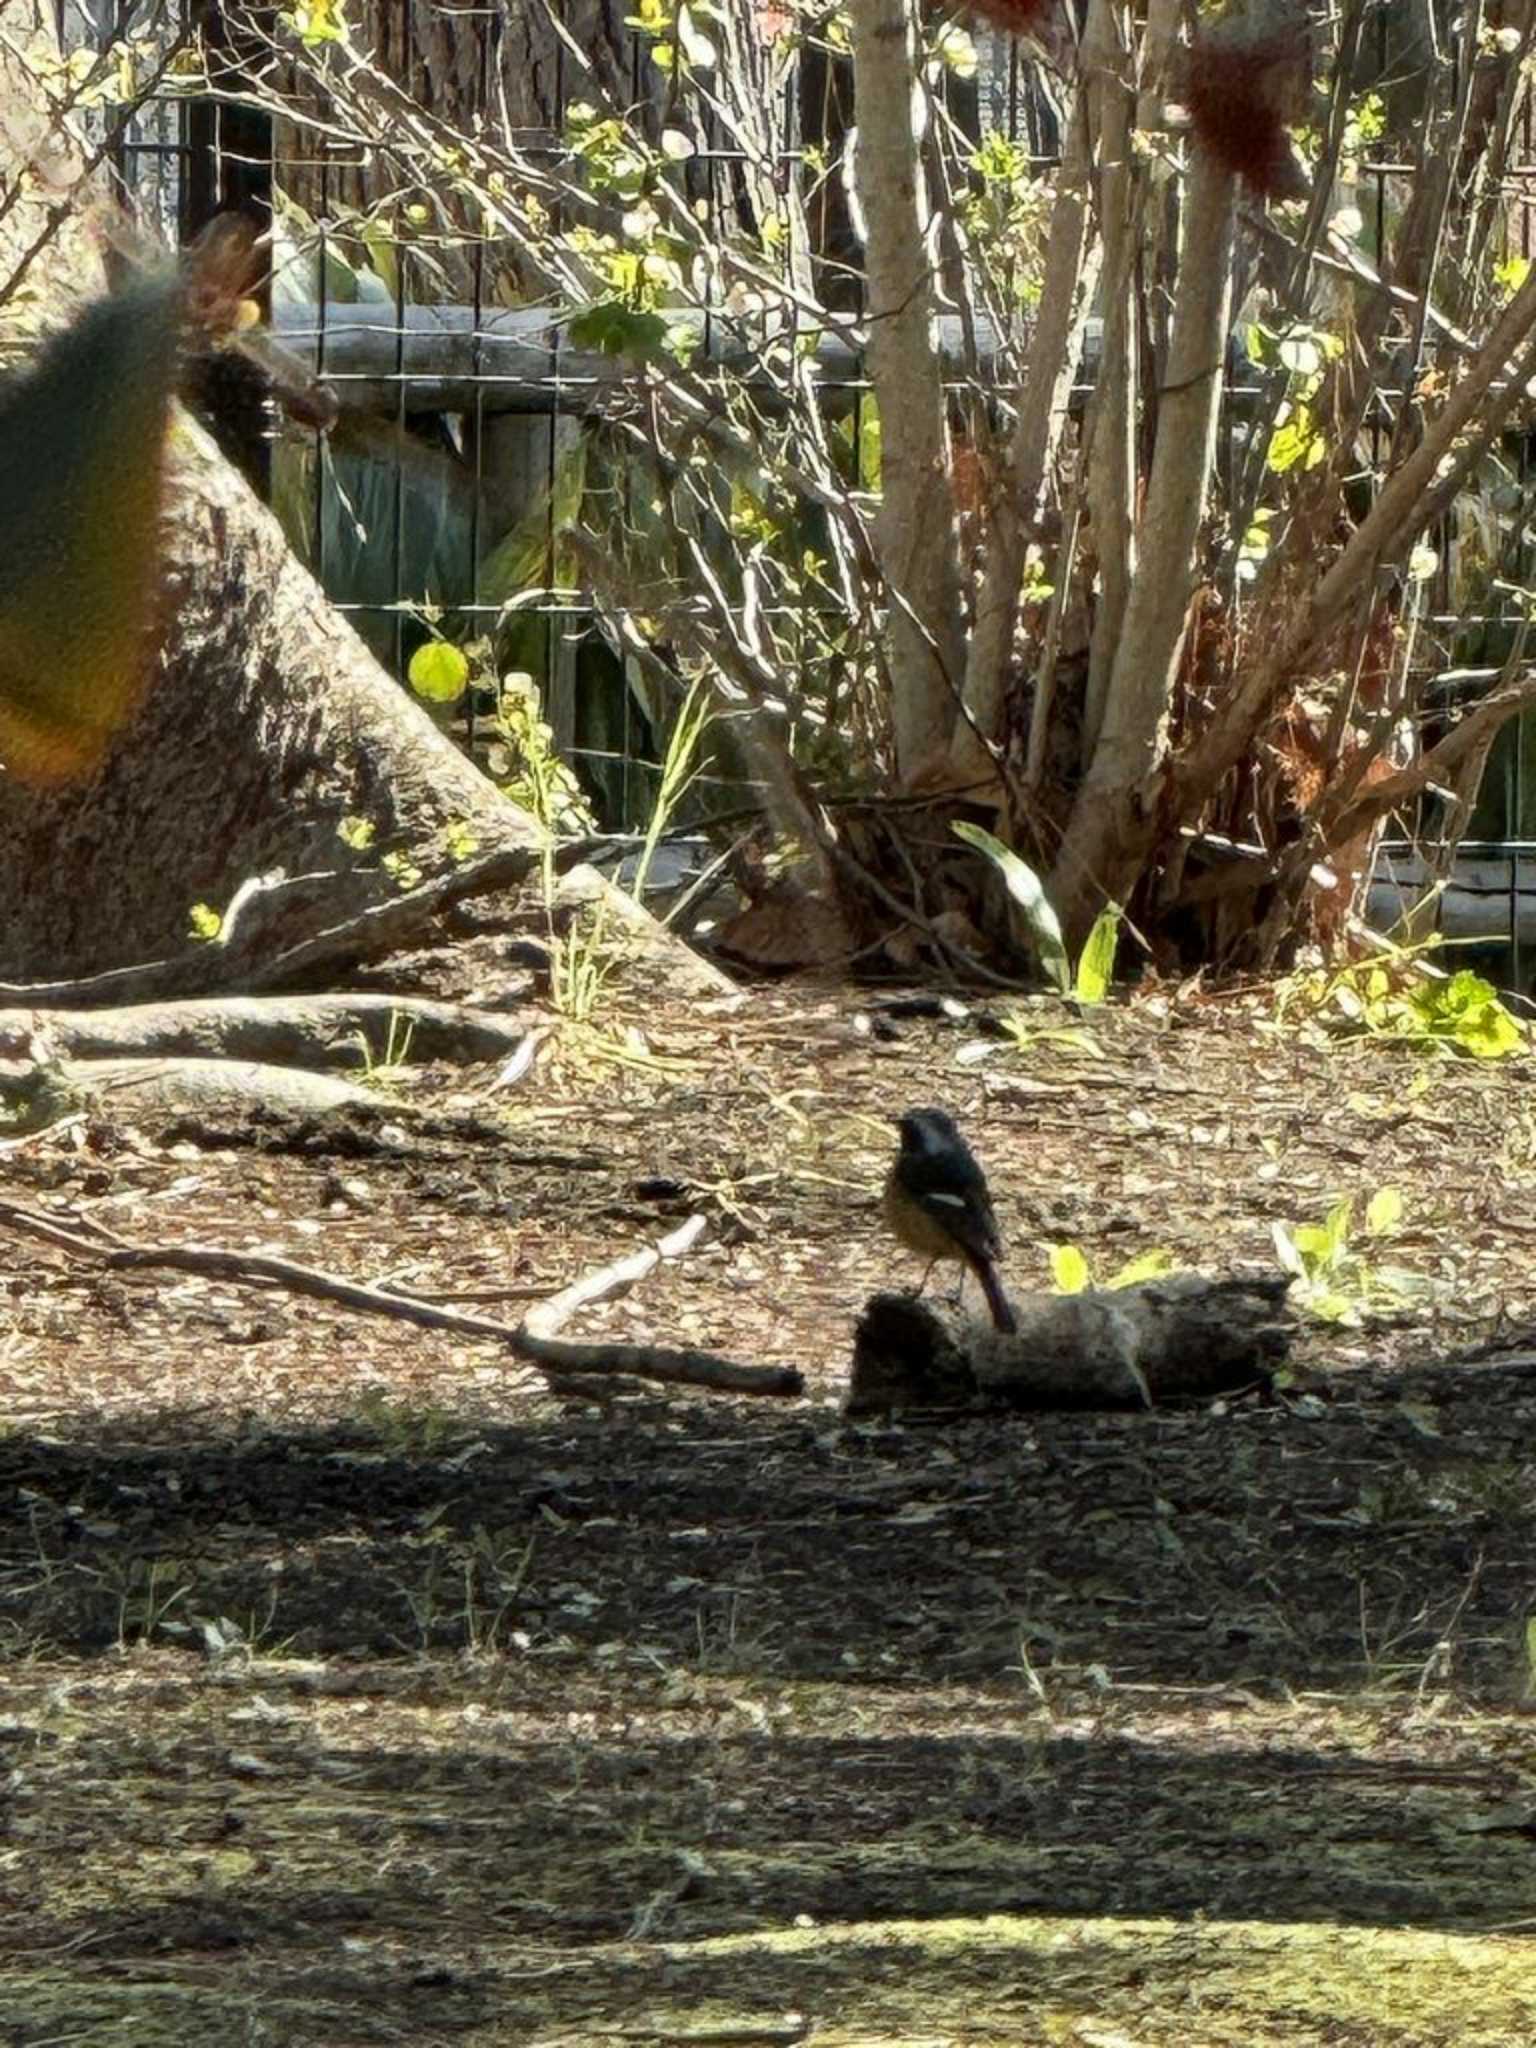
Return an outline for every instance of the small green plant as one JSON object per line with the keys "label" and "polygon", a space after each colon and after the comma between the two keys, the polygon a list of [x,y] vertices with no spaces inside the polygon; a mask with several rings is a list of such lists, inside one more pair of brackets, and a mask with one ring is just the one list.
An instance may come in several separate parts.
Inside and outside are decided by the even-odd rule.
{"label": "small green plant", "polygon": [[556,751],[552,727],[544,719],[534,678],[522,670],[501,677],[487,766],[503,793],[520,807],[533,813],[549,833],[571,835],[595,832],[597,824],[575,776]]}
{"label": "small green plant", "polygon": [[1491,983],[1468,969],[1446,976],[1426,967],[1421,957],[1438,941],[1427,946],[1395,948],[1381,958],[1293,976],[1281,985],[1275,1020],[1282,1024],[1299,1018],[1320,1025],[1333,1036],[1352,1042],[1372,1041],[1411,1045],[1417,1050],[1487,1059],[1508,1057],[1529,1049],[1529,1027],[1511,1013]]}
{"label": "small green plant", "polygon": [[1174,1262],[1170,1252],[1158,1249],[1139,1255],[1103,1280],[1095,1279],[1089,1258],[1077,1244],[1059,1243],[1047,1247],[1054,1293],[1077,1294],[1096,1287],[1113,1290],[1138,1285],[1170,1271]]}
{"label": "small green plant", "polygon": [[990,859],[1002,875],[1009,894],[1021,910],[1033,938],[1041,966],[1060,996],[1088,1007],[1104,1002],[1111,984],[1123,912],[1119,906],[1109,904],[1097,917],[1073,970],[1058,919],[1038,875],[1022,858],[983,828],[962,820],[952,825],[955,834]]}
{"label": "small green plant", "polygon": [[432,1404],[419,1404],[391,1399],[380,1387],[365,1388],[353,1407],[357,1422],[380,1442],[380,1447],[392,1455],[436,1455],[451,1438],[455,1424],[449,1411]]}
{"label": "small green plant", "polygon": [[517,1531],[494,1531],[477,1522],[468,1543],[459,1550],[464,1592],[463,1614],[467,1647],[476,1654],[494,1654],[504,1648],[508,1621],[516,1614],[519,1598],[533,1561],[536,1538]]}
{"label": "small green plant", "polygon": [[104,1575],[117,1594],[118,1648],[149,1644],[159,1633],[171,1630],[173,1612],[194,1589],[187,1567],[178,1560],[163,1558],[136,1558],[114,1563]]}
{"label": "small green plant", "polygon": [[[611,907],[607,897],[600,897],[591,911],[563,934],[554,930],[555,856],[554,816],[561,785],[558,778],[567,773],[547,746],[541,744],[524,756],[530,779],[530,806],[545,828],[541,875],[551,955],[551,994],[557,1010],[575,1024],[591,1022],[616,962],[610,932]],[[691,781],[699,746],[713,711],[702,675],[691,682],[673,721],[656,794],[627,891],[636,902],[641,901],[656,851]]]}
{"label": "small green plant", "polygon": [[1383,1186],[1367,1202],[1363,1222],[1363,1242],[1354,1229],[1354,1199],[1347,1196],[1334,1203],[1323,1223],[1290,1227],[1276,1221],[1271,1228],[1279,1263],[1294,1279],[1297,1296],[1310,1313],[1325,1321],[1356,1328],[1373,1313],[1392,1313],[1426,1285],[1421,1277],[1397,1268],[1375,1265],[1372,1252],[1397,1231],[1403,1216],[1403,1201],[1397,1189]]}
{"label": "small green plant", "polygon": [[[1052,1045],[1097,1059],[1104,1056],[1102,1046],[1090,1031],[1080,1026],[1034,1024],[1024,1010],[1016,1010],[1003,1016],[998,1021],[1013,1051],[1026,1052],[1039,1045]],[[962,1064],[972,1064],[996,1049],[996,1040],[980,1040],[961,1048],[957,1057]]]}
{"label": "small green plant", "polygon": [[384,1049],[376,1056],[367,1032],[361,1029],[353,1035],[361,1052],[364,1084],[386,1089],[397,1083],[407,1066],[415,1027],[410,1019],[402,1018],[398,1012],[390,1011]]}

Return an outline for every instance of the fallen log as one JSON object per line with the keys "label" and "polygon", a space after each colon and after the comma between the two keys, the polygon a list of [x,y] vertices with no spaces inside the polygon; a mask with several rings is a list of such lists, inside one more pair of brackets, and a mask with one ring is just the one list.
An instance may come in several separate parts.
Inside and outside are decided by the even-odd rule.
{"label": "fallen log", "polygon": [[419,997],[361,993],[268,997],[207,997],[92,1010],[0,1009],[0,1060],[26,1057],[34,1034],[41,1031],[58,1054],[65,1059],[136,1058],[238,1059],[304,1066],[365,1068],[374,1063],[474,1063],[508,1059],[520,1048],[530,1027],[527,1019]]}
{"label": "fallen log", "polygon": [[1013,1297],[1018,1330],[1004,1334],[938,1302],[905,1294],[881,1293],[868,1300],[857,1328],[845,1412],[850,1416],[920,1409],[988,1406],[1042,1409],[1140,1409],[1175,1398],[1204,1398],[1270,1383],[1287,1353],[1296,1325],[1284,1299],[1290,1282],[1285,1275],[1219,1279],[1183,1272],[1122,1289]]}

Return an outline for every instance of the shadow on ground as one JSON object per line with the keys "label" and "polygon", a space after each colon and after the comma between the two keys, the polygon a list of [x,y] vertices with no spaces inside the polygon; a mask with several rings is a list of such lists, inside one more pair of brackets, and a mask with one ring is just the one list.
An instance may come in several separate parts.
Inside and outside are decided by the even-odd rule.
{"label": "shadow on ground", "polygon": [[[1160,1965],[1253,1987],[1273,1940],[1348,1942],[1347,1928],[1486,1935],[1529,1918],[1531,1820],[1511,1706],[1524,1687],[1536,1392],[1469,1373],[1415,1386],[1361,1380],[1350,1399],[1231,1412],[973,1421],[945,1429],[845,1428],[834,1417],[647,1403],[605,1421],[581,1410],[495,1431],[402,1409],[340,1431],[198,1438],[185,1417],[159,1418],[160,1443],[14,1437],[0,1445],[1,1623],[11,1655],[10,2006],[17,2041],[114,2039],[131,2018],[148,2041],[592,2040],[639,2007],[684,2018],[856,2003],[860,2039],[1054,2040],[1083,2013],[1168,2017],[1178,2007]],[[1329,1976],[1327,2033],[1263,2033],[1237,1993],[1229,2032],[1207,2011],[1199,2040],[1381,2040]],[[1243,1966],[1190,1930],[1204,1917],[1242,1927]]]}

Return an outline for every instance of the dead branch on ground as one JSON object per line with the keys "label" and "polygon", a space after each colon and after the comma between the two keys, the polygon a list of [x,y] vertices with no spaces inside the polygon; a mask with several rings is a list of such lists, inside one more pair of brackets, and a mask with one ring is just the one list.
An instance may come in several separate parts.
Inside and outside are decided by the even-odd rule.
{"label": "dead branch on ground", "polygon": [[[69,1226],[21,1205],[0,1200],[0,1224],[41,1238],[73,1256],[89,1258],[111,1270],[164,1269],[260,1287],[273,1287],[362,1313],[386,1316],[418,1326],[498,1343],[544,1370],[565,1374],[623,1374],[664,1383],[696,1386],[712,1391],[789,1398],[802,1392],[801,1374],[790,1368],[750,1366],[703,1351],[636,1344],[582,1343],[450,1309],[349,1280],[272,1255],[199,1245],[134,1246],[97,1225],[77,1220]],[[682,1256],[701,1235],[705,1219],[695,1216],[659,1242],[578,1281],[544,1306],[543,1324],[563,1322],[574,1310],[632,1286],[666,1259]]]}

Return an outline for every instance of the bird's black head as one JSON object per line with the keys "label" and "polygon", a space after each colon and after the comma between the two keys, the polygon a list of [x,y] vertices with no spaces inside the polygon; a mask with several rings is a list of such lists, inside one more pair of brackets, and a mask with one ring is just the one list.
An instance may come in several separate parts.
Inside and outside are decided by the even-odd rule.
{"label": "bird's black head", "polygon": [[920,1108],[903,1112],[898,1120],[903,1151],[909,1154],[931,1154],[945,1151],[959,1140],[959,1134],[953,1118],[946,1111],[936,1108]]}

